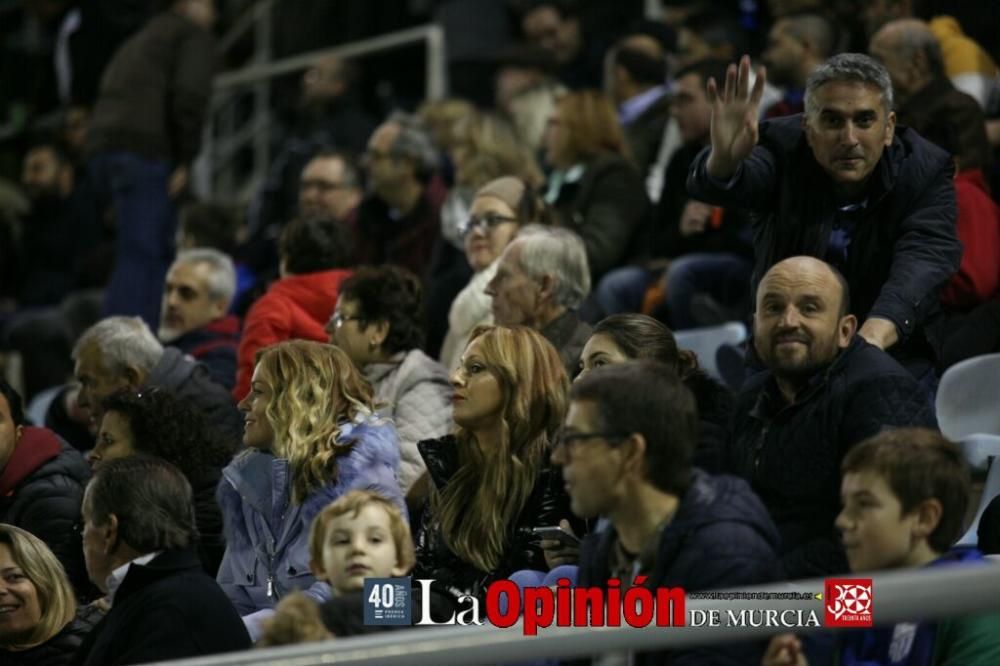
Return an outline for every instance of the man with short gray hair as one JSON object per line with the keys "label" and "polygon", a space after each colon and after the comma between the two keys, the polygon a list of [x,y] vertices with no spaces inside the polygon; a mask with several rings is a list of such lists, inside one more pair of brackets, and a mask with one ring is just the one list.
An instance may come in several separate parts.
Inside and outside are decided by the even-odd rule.
{"label": "man with short gray hair", "polygon": [[97,433],[103,413],[102,401],[119,389],[159,388],[171,391],[197,405],[235,451],[242,439],[242,419],[226,389],[212,381],[205,367],[177,349],[163,346],[140,318],[116,316],[103,319],[83,333],[73,350],[74,373],[80,387],[76,403],[88,416],[91,432]]}
{"label": "man with short gray hair", "polygon": [[590,273],[584,243],[578,235],[564,228],[529,225],[522,229],[501,255],[495,276],[484,290],[492,299],[492,310],[495,322],[504,326],[521,325],[537,330],[557,349],[570,377],[575,376],[579,370],[580,354],[593,329],[578,318],[575,310],[590,292]]}
{"label": "man with short gray hair", "polygon": [[852,311],[861,323],[859,334],[871,343],[892,353],[916,376],[933,385],[934,348],[925,327],[939,312],[937,290],[957,271],[963,250],[956,236],[956,206],[950,157],[909,128],[896,127],[891,79],[883,66],[867,55],[847,53],[830,57],[810,75],[805,92],[805,113],[758,124],[758,110],[766,77],[762,67],[751,89],[749,57],[729,67],[724,85],[711,79],[707,88],[712,109],[711,145],[696,158],[689,173],[688,190],[693,197],[717,205],[749,209],[755,216],[755,266],[752,289],[772,265],[790,256],[807,255],[826,260],[846,276],[852,296]]}
{"label": "man with short gray hair", "polygon": [[236,373],[236,357],[240,336],[240,322],[238,318],[227,313],[236,290],[237,278],[232,260],[226,255],[212,248],[195,248],[180,252],[167,273],[162,302],[158,338],[205,364],[213,380],[230,390],[234,386]]}
{"label": "man with short gray hair", "polygon": [[82,507],[84,556],[90,580],[106,594],[111,609],[80,646],[75,662],[84,666],[143,663],[250,649],[252,643],[243,623],[218,583],[204,572],[195,547],[198,535],[195,525],[192,489],[183,474],[171,464],[152,456],[138,455],[105,462],[96,472],[85,493]]}

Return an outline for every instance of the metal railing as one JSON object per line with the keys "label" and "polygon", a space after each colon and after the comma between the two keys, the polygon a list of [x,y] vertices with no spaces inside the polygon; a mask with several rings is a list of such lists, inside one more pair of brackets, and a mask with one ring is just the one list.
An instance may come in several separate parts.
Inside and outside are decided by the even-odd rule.
{"label": "metal railing", "polygon": [[[794,630],[781,627],[682,627],[637,629],[626,627],[540,629],[537,636],[523,637],[519,624],[507,629],[478,626],[425,628],[382,633],[375,635],[170,662],[175,666],[306,666],[335,663],[345,666],[442,666],[446,664],[493,664],[535,660],[545,657],[580,657],[618,651],[644,651],[688,648],[704,644],[753,640]],[[1000,611],[1000,565],[992,563],[979,566],[959,566],[885,573],[873,576],[873,616],[876,625],[889,625],[905,621],[937,620],[953,616]],[[741,592],[821,592],[824,588],[823,578],[744,588]],[[724,602],[727,611],[757,610],[766,602],[743,600]],[[688,598],[686,611],[720,608],[723,602]],[[794,629],[799,634],[830,630],[825,627]]]}
{"label": "metal railing", "polygon": [[[271,48],[273,0],[263,0],[254,5],[221,40],[223,50],[229,49],[252,29],[255,43],[253,60],[246,67],[217,76],[213,85],[213,96],[204,134],[202,151],[195,166],[194,189],[202,197],[220,196],[245,202],[265,179],[270,159],[271,123],[270,100],[271,84],[275,78],[305,70],[327,57],[357,58],[414,44],[426,43],[425,99],[438,99],[444,96],[447,88],[445,38],[443,29],[433,23],[273,61]],[[253,149],[248,177],[237,170],[236,156],[249,146]],[[248,120],[241,122],[238,104],[247,100],[249,91],[251,108]]]}

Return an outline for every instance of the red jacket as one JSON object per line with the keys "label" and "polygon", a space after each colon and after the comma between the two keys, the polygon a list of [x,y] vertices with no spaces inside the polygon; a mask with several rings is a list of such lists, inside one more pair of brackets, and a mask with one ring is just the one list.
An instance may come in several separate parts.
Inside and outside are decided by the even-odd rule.
{"label": "red jacket", "polygon": [[285,340],[298,339],[326,342],[328,338],[324,328],[336,305],[341,283],[351,275],[351,271],[338,269],[290,276],[275,282],[261,298],[252,306],[247,315],[238,351],[238,364],[236,381],[233,397],[240,401],[249,391],[256,352],[260,349]]}
{"label": "red jacket", "polygon": [[959,270],[951,279],[941,293],[941,301],[948,309],[967,310],[996,296],[1000,287],[1000,209],[988,194],[985,179],[980,169],[970,169],[958,173],[954,180],[958,208],[957,231],[964,250]]}

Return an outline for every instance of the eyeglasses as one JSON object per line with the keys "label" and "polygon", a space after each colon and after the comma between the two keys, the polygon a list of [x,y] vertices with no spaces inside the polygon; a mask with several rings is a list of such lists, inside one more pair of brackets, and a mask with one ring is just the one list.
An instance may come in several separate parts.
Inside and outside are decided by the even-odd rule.
{"label": "eyeglasses", "polygon": [[555,438],[553,446],[553,451],[564,449],[567,454],[572,455],[579,446],[580,442],[599,438],[607,440],[608,444],[613,447],[618,445],[625,439],[629,437],[629,433],[607,431],[589,432],[572,432],[560,431]]}
{"label": "eyeglasses", "polygon": [[510,222],[514,223],[518,222],[518,218],[492,213],[488,213],[480,217],[471,216],[461,224],[459,229],[463,236],[468,234],[478,228],[482,228],[488,232],[500,224]]}
{"label": "eyeglasses", "polygon": [[360,321],[363,319],[358,316],[350,316],[344,315],[336,311],[331,317],[329,321],[329,326],[339,329],[342,326],[344,322],[351,321]]}
{"label": "eyeglasses", "polygon": [[304,180],[300,182],[300,191],[306,191],[310,189],[316,189],[324,194],[341,189],[346,189],[348,188],[347,184],[327,181],[309,179],[311,180]]}

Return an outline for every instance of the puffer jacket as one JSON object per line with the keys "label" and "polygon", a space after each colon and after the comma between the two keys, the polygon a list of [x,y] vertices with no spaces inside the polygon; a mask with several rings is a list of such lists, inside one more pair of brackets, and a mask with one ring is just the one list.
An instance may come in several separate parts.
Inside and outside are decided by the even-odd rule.
{"label": "puffer jacket", "polygon": [[47,429],[25,426],[14,452],[0,475],[0,521],[25,529],[46,543],[63,565],[79,597],[88,598],[92,590],[85,567],[80,533],[72,528],[81,522],[80,510],[85,488],[91,474],[90,469],[80,453]]}
{"label": "puffer jacket", "polygon": [[[646,575],[645,587],[681,587],[688,591],[743,587],[781,580],[782,572],[776,554],[780,537],[765,507],[743,479],[723,475],[711,476],[695,468],[689,487],[682,496],[674,517],[661,531],[655,556],[651,562],[640,563],[640,572]],[[635,664],[668,664],[672,666],[710,664],[759,664],[763,651],[762,643],[702,647],[666,653],[636,655]],[[612,574],[611,559],[618,538],[614,526],[587,536],[582,546],[577,585],[605,587]],[[622,581],[622,588],[631,585],[632,581]]]}
{"label": "puffer jacket", "polygon": [[[571,519],[577,534],[583,534],[582,526],[572,515],[559,470],[546,462],[531,493],[515,523],[509,526],[507,548],[496,569],[490,572],[481,571],[459,557],[448,548],[427,501],[422,511],[415,537],[417,562],[412,576],[416,579],[435,579],[440,590],[448,589],[454,595],[467,594],[484,597],[488,586],[493,581],[509,577],[513,572],[523,569],[547,570],[543,552],[530,535],[530,529],[534,527],[558,525],[561,519]],[[432,482],[438,491],[442,490],[458,470],[458,442],[453,435],[433,440],[422,441],[418,445]]]}
{"label": "puffer jacket", "polygon": [[847,573],[848,565],[834,521],[840,510],[840,464],[846,452],[857,443],[891,427],[937,427],[933,408],[923,387],[893,358],[857,335],[850,344],[827,368],[816,373],[789,406],[778,391],[770,372],[762,372],[748,379],[735,404],[731,446],[726,455],[725,470],[747,479],[766,506],[782,534],[781,556],[786,571],[792,579]]}
{"label": "puffer jacket", "polygon": [[59,632],[49,640],[28,650],[18,651],[10,651],[0,648],[0,662],[5,666],[65,666],[71,663],[85,638],[101,620],[105,613],[94,604],[82,606],[78,606],[75,617]]}
{"label": "puffer jacket", "polygon": [[244,616],[259,610],[273,608],[279,599],[298,588],[319,602],[330,598],[329,586],[316,580],[310,570],[308,544],[311,522],[320,510],[350,490],[365,489],[377,492],[396,503],[407,514],[396,476],[399,463],[398,442],[394,427],[371,415],[357,417],[354,422],[341,425],[340,443],[354,442],[353,450],[337,460],[337,479],[313,492],[300,505],[291,502],[291,483],[288,460],[275,458],[270,452],[251,449],[239,455],[224,469],[217,496],[222,510],[227,545],[217,579],[240,614]]}
{"label": "puffer jacket", "polygon": [[693,459],[693,465],[710,473],[717,473],[723,470],[726,450],[730,435],[729,430],[733,407],[733,396],[728,389],[701,370],[697,370],[684,377],[683,383],[694,395],[699,419],[698,440]]}
{"label": "puffer jacket", "polygon": [[399,438],[401,458],[399,477],[400,485],[404,496],[424,471],[425,466],[417,447],[417,442],[444,436],[450,431],[452,423],[452,389],[446,369],[417,348],[393,356],[388,362],[370,364],[364,368],[364,374],[375,390],[375,400],[379,406],[379,414],[392,418]]}

